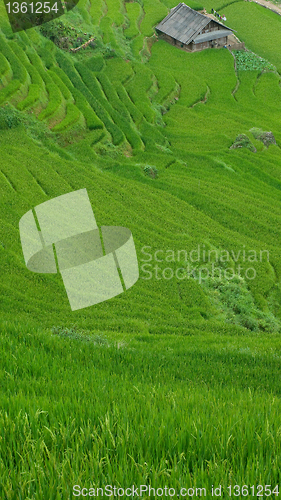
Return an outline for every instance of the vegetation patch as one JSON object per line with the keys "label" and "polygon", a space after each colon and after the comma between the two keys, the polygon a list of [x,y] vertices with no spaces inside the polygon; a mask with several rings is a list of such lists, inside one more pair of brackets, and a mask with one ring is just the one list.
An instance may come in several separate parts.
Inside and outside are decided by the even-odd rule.
{"label": "vegetation patch", "polygon": [[247,135],[243,134],[239,134],[236,138],[234,142],[230,148],[231,149],[246,148],[253,152],[256,152],[257,150],[250,140]]}
{"label": "vegetation patch", "polygon": [[158,171],[156,167],[152,165],[145,165],[143,168],[144,172],[148,177],[153,178],[157,178],[158,176]]}
{"label": "vegetation patch", "polygon": [[249,50],[244,51],[233,51],[236,59],[237,70],[240,71],[266,71],[264,70],[271,71],[276,71],[275,66],[265,59],[257,55]]}
{"label": "vegetation patch", "polygon": [[[74,26],[69,26],[65,24],[60,20],[54,20],[40,26],[39,30],[41,34],[52,41],[56,45],[61,49],[69,50],[71,48],[77,48],[90,40],[94,34],[85,32],[81,28],[77,28]],[[95,46],[95,42],[90,42],[90,46]]]}
{"label": "vegetation patch", "polygon": [[71,327],[53,326],[51,330],[52,334],[69,339],[78,340],[86,342],[90,342],[97,345],[102,345],[107,346],[109,345],[106,337],[99,334],[92,334],[88,331],[84,331],[75,325]]}
{"label": "vegetation patch", "polygon": [[272,132],[271,131],[267,132],[262,130],[262,129],[253,127],[255,128],[251,128],[250,131],[254,137],[256,139],[260,141],[267,147],[272,144],[276,145],[276,141],[274,136]]}
{"label": "vegetation patch", "polygon": [[270,333],[279,332],[281,327],[280,321],[270,312],[261,311],[257,306],[244,278],[234,273],[230,280],[217,272],[217,276],[202,280],[202,283],[213,303],[224,317],[225,321],[242,326],[252,331],[264,331]]}

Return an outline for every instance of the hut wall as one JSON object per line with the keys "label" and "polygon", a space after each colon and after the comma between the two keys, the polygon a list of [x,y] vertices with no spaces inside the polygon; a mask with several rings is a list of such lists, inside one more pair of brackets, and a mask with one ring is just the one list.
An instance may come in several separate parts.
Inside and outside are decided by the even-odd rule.
{"label": "hut wall", "polygon": [[162,33],[159,32],[159,38],[164,40],[172,45],[173,45],[179,48],[188,52],[192,52],[199,51],[209,48],[217,47],[221,47],[227,44],[227,36],[220,38],[220,39],[203,42],[198,44],[192,43],[187,44],[183,44],[179,41],[166,34]]}

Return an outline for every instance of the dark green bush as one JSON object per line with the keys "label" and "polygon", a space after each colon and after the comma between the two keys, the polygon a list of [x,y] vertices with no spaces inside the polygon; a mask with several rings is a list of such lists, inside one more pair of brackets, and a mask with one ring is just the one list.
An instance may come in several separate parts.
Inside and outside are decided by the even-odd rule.
{"label": "dark green bush", "polygon": [[20,115],[15,108],[14,109],[11,105],[7,105],[3,107],[0,107],[0,130],[6,129],[13,128],[17,126],[21,123]]}
{"label": "dark green bush", "polygon": [[255,147],[250,140],[245,134],[239,134],[236,138],[234,142],[230,148],[231,149],[246,148],[253,152],[255,152],[257,151]]}

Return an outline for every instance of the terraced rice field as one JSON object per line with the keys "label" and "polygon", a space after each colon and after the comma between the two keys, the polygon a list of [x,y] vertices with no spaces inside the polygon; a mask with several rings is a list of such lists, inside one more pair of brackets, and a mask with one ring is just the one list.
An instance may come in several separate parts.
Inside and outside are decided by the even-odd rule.
{"label": "terraced rice field", "polygon": [[[274,488],[280,481],[280,397],[281,261],[280,257],[281,211],[280,49],[278,43],[281,18],[251,3],[239,1],[226,6],[220,1],[203,3],[205,8],[225,11],[227,22],[252,51],[268,60],[276,68],[269,71],[235,69],[233,55],[225,49],[188,54],[156,38],[154,27],[176,3],[172,0],[133,2],[80,2],[78,7],[60,19],[77,34],[95,36],[94,45],[75,53],[59,47],[42,34],[39,28],[12,34],[5,16],[4,5],[0,3],[0,245],[1,267],[0,294],[1,305],[0,334],[1,365],[0,414],[0,500],[59,500],[73,497],[73,486],[89,487],[148,485],[154,488],[175,488],[168,498],[184,498],[180,488],[206,488],[206,498],[212,498],[211,485],[222,486],[221,498],[228,498],[227,486],[269,484]],[[60,275],[34,274],[26,269],[22,255],[18,224],[24,213],[46,200],[86,187],[98,225],[128,226],[134,236],[141,276],[132,289],[108,301],[72,313]],[[268,147],[251,132],[252,128],[273,133],[276,143]],[[239,134],[246,134],[256,152],[246,148],[230,148]],[[180,270],[191,264],[184,280]],[[262,40],[260,25],[269,38]],[[146,491],[141,498],[150,498]]]}

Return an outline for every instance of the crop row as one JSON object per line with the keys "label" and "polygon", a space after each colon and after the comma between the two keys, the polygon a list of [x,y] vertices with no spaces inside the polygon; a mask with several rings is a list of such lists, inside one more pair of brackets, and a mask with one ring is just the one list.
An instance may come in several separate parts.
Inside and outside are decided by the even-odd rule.
{"label": "crop row", "polygon": [[69,78],[74,86],[82,93],[95,112],[97,116],[105,126],[109,133],[111,134],[113,142],[116,145],[120,144],[124,139],[123,133],[120,130],[116,125],[111,119],[108,113],[100,103],[81,79],[79,74],[74,67],[71,61],[62,53],[58,51],[57,56],[57,60],[60,66]]}
{"label": "crop row", "polygon": [[73,85],[71,81],[63,70],[59,66],[54,66],[51,70],[59,76],[61,80],[68,89],[73,97],[76,105],[83,115],[86,121],[87,126],[89,130],[98,129],[103,127],[102,123],[97,116],[91,107],[83,93],[77,88]]}
{"label": "crop row", "polygon": [[1,52],[0,55],[0,86],[5,86],[8,84],[12,77],[12,70],[10,64],[6,58]]}
{"label": "crop row", "polygon": [[[132,127],[128,119],[129,118],[124,108],[117,95],[113,91],[113,89],[107,77],[103,77],[99,73],[99,77],[105,86],[105,96],[107,91],[107,95],[114,101],[115,105],[119,108],[119,113],[112,106],[110,101],[104,96],[101,88],[94,74],[84,65],[78,62],[75,66],[77,70],[80,74],[84,82],[92,94],[93,95],[97,96],[99,102],[118,127],[121,133],[124,133],[128,141],[131,145],[133,149],[137,149],[142,146],[141,140],[138,134]],[[122,115],[120,112],[122,109]]]}
{"label": "crop row", "polygon": [[135,37],[140,33],[139,28],[139,24],[141,20],[143,13],[142,9],[139,3],[135,2],[136,3],[126,3],[127,16],[129,20],[129,26],[125,29],[124,33],[127,38],[131,39]]}

